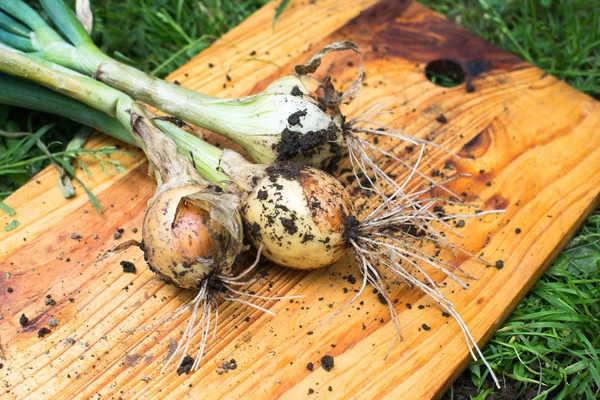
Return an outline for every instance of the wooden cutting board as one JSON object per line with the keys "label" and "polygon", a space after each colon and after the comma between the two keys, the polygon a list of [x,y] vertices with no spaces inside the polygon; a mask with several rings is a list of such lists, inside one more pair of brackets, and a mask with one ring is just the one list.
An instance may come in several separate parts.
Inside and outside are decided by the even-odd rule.
{"label": "wooden cutting board", "polygon": [[[16,229],[0,233],[0,343],[3,353],[0,386],[4,398],[225,398],[438,398],[469,363],[469,355],[458,326],[418,291],[393,286],[390,295],[397,303],[404,339],[389,350],[397,336],[386,309],[370,291],[330,322],[323,323],[360,285],[348,282],[348,274],[360,275],[348,259],[321,271],[299,272],[265,265],[268,275],[248,289],[261,294],[306,295],[305,300],[260,303],[278,314],[274,317],[229,304],[221,305],[219,330],[199,371],[178,377],[173,368],[159,375],[167,355],[185,324],[187,315],[149,330],[130,333],[131,329],[149,325],[194,295],[163,283],[145,269],[141,253],[137,248],[95,264],[97,256],[126,239],[139,238],[143,211],[154,187],[143,166],[126,157],[118,157],[126,172],[106,175],[93,160],[86,160],[94,178],[79,174],[100,200],[102,214],[95,211],[80,188],[76,199],[64,200],[56,184],[58,174],[49,167],[5,201],[18,211],[15,217],[0,215],[2,228],[15,218],[21,223]],[[600,185],[600,104],[513,56],[502,51],[416,3],[395,0],[291,1],[273,29],[272,20],[277,4],[267,5],[170,77],[188,87],[221,96],[239,96],[255,92],[333,40],[353,40],[364,52],[366,79],[359,110],[377,102],[387,103],[394,113],[379,116],[381,122],[434,141],[463,156],[455,159],[440,151],[430,151],[422,164],[424,172],[471,173],[452,184],[451,189],[488,208],[507,208],[505,214],[467,223],[463,236],[448,239],[492,261],[504,260],[501,271],[463,258],[460,266],[479,277],[465,291],[450,283],[446,292],[480,343],[484,344],[537,280],[597,202]],[[425,77],[425,66],[433,60],[452,60],[475,89],[468,92],[466,82],[451,88],[438,87]],[[322,69],[343,86],[356,76],[356,59],[350,53],[326,57]],[[379,145],[409,157],[402,144],[388,139]],[[61,323],[40,340],[36,334],[53,317]],[[226,374],[216,373],[223,361],[234,358],[239,366]],[[89,144],[95,148],[116,142],[98,133]],[[335,366],[329,373],[321,367],[320,358],[327,354],[335,358]],[[119,263],[125,259],[137,265],[138,274],[124,274]],[[32,322],[24,329],[18,323],[22,313]],[[57,305],[45,305],[46,295],[51,295]],[[448,120],[444,125],[435,120],[442,113]],[[397,166],[388,162],[385,168],[392,173]],[[442,170],[448,160],[455,169]],[[315,367],[311,373],[305,366],[311,361]],[[122,228],[122,239],[112,238]],[[225,143],[210,135],[211,142]]]}

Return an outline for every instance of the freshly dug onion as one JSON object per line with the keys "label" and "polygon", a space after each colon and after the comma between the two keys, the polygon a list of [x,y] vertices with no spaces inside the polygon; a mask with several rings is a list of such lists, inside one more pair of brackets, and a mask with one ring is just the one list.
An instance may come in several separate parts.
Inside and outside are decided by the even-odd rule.
{"label": "freshly dug onion", "polygon": [[210,205],[187,197],[207,189],[202,186],[176,186],[168,189],[158,195],[149,206],[145,216],[143,228],[143,246],[145,258],[150,269],[181,288],[199,289],[204,279],[213,271],[223,275],[232,272],[237,253],[226,250],[231,244],[229,240],[231,236],[225,227],[210,217]]}
{"label": "freshly dug onion", "polygon": [[346,252],[348,245],[348,225],[353,219],[353,207],[347,192],[335,178],[320,170],[292,162],[275,163],[266,169],[266,174],[258,180],[245,202],[242,213],[246,226],[246,234],[257,248],[262,244],[265,257],[278,264],[297,269],[315,269],[329,265],[338,260]]}
{"label": "freshly dug onion", "polygon": [[[326,89],[320,82],[305,76],[286,76],[271,83],[264,91],[253,97],[261,100],[268,112],[255,113],[263,118],[268,115],[268,124],[272,125],[268,135],[254,135],[250,134],[240,135],[239,139],[241,144],[250,137],[255,141],[245,147],[250,147],[252,156],[259,162],[270,164],[279,161],[286,161],[291,160],[317,168],[326,169],[333,168],[341,158],[341,145],[344,140],[344,117],[338,105],[328,105],[324,98],[329,96],[334,89],[330,88]],[[268,151],[259,151],[267,142],[269,146]],[[273,115],[272,110],[277,110],[277,114]],[[263,156],[254,156],[258,154],[266,154]],[[259,126],[265,126],[266,121]]]}

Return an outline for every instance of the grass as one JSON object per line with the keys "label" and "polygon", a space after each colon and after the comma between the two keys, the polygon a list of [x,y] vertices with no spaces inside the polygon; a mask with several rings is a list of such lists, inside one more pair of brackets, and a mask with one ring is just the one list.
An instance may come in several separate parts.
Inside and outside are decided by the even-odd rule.
{"label": "grass", "polygon": [[[485,354],[505,380],[505,390],[495,391],[490,385],[485,370],[480,363],[473,363],[447,394],[447,398],[505,399],[524,398],[598,398],[600,387],[600,321],[600,212],[595,211],[579,233],[485,348]],[[581,0],[419,0],[425,4],[489,41],[523,58],[595,98],[600,99],[600,11],[595,1]],[[92,0],[95,21],[93,38],[110,54],[157,76],[165,76],[261,6],[267,0],[210,0],[196,1],[174,0]],[[55,124],[40,139],[50,152],[62,153],[79,128],[72,123],[53,117],[0,106],[0,130],[11,132],[35,132],[49,124]],[[1,156],[12,151],[11,163],[20,163],[20,170],[0,175],[0,200],[30,179],[49,162],[41,146],[31,146],[24,152],[18,149],[24,139],[0,137],[0,172],[9,165]]]}
{"label": "grass", "polygon": [[121,61],[127,62],[155,76],[164,77],[209,45],[213,41],[236,25],[267,2],[267,0],[209,0],[197,1],[175,0],[106,0],[92,1],[94,16],[94,38],[97,43],[102,43],[102,49]]}

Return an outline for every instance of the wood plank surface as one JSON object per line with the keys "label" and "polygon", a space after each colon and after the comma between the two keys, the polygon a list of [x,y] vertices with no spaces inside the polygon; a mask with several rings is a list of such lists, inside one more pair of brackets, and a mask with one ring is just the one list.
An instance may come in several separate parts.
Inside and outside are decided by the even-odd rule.
{"label": "wood plank surface", "polygon": [[[404,341],[398,342],[387,308],[370,291],[330,322],[323,322],[360,287],[343,278],[359,272],[347,258],[324,270],[303,272],[265,265],[266,276],[248,288],[260,294],[307,295],[304,300],[260,303],[278,314],[274,317],[232,304],[221,305],[219,330],[199,371],[179,377],[173,369],[158,374],[187,320],[187,315],[146,331],[130,331],[150,324],[194,295],[163,283],[144,267],[142,254],[137,248],[94,264],[98,256],[124,239],[139,238],[143,211],[155,187],[146,173],[147,165],[119,155],[125,173],[104,175],[99,166],[88,160],[94,178],[79,174],[99,199],[103,212],[97,214],[80,188],[76,199],[64,200],[56,183],[59,175],[49,167],[4,202],[17,210],[17,216],[0,215],[1,228],[16,218],[21,224],[12,231],[0,230],[0,342],[5,357],[0,374],[0,397],[7,398],[345,398],[398,398],[415,399],[439,397],[468,363],[469,355],[458,326],[419,291],[393,285],[390,295],[397,303]],[[215,95],[238,96],[256,92],[333,40],[353,40],[363,51],[366,75],[359,111],[377,102],[387,104],[395,113],[378,116],[380,122],[438,143],[463,156],[455,159],[440,150],[430,150],[422,164],[424,172],[470,173],[473,177],[457,179],[450,188],[487,208],[506,208],[506,213],[467,222],[462,236],[448,239],[492,261],[504,260],[501,271],[464,258],[451,260],[478,277],[466,291],[449,282],[445,292],[466,321],[476,339],[483,345],[545,270],[596,204],[600,188],[600,104],[521,60],[489,44],[416,3],[393,0],[292,0],[273,29],[272,20],[277,1],[266,6],[169,77],[185,86]],[[475,90],[468,93],[465,83],[452,88],[436,87],[423,73],[428,61],[448,59],[460,64]],[[356,58],[350,54],[328,55],[320,70],[335,77],[337,85],[346,86],[356,75]],[[405,157],[412,157],[401,143],[390,139],[379,144]],[[329,373],[319,366],[322,355],[333,355],[336,365]],[[227,373],[217,374],[220,363],[233,358],[239,367]],[[41,339],[37,333],[53,317],[61,323]],[[136,263],[136,275],[122,273],[121,259]],[[98,133],[89,146],[111,145],[115,142]],[[393,162],[386,162],[385,169],[405,175]],[[18,323],[22,313],[32,322],[24,329]],[[209,133],[209,142],[229,144]],[[53,306],[44,305],[48,293],[57,303]],[[444,125],[435,120],[442,113],[449,119]],[[121,240],[112,238],[117,229],[124,229]],[[311,373],[305,366],[311,361],[316,367]],[[82,234],[81,239],[71,239],[72,232]],[[442,169],[449,161],[454,169]],[[140,159],[140,152],[127,148]]]}

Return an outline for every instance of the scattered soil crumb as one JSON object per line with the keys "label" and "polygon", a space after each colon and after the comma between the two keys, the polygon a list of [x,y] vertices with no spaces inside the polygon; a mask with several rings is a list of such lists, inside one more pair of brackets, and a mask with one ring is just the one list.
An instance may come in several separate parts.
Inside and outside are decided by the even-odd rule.
{"label": "scattered soil crumb", "polygon": [[444,124],[448,122],[447,118],[444,114],[440,114],[436,119],[437,122]]}
{"label": "scattered soil crumb", "polygon": [[38,334],[38,338],[41,338],[45,336],[51,332],[51,330],[49,328],[43,327],[39,329]]}
{"label": "scattered soil crumb", "polygon": [[60,321],[55,318],[50,318],[49,322],[48,320],[48,325],[51,327],[55,327],[59,325]]}
{"label": "scattered soil crumb", "polygon": [[122,267],[124,273],[136,273],[136,269],[135,265],[131,262],[127,261],[121,261],[120,264]]}
{"label": "scattered soil crumb", "polygon": [[427,325],[428,324],[423,323],[422,326],[423,330],[428,331],[432,328]]}
{"label": "scattered soil crumb", "polygon": [[76,239],[81,239],[82,237],[82,235],[76,232],[73,232],[71,235],[71,239],[78,240]]}
{"label": "scattered soil crumb", "polygon": [[194,358],[188,355],[186,355],[184,359],[182,361],[177,370],[177,375],[188,374],[190,372],[194,363]]}
{"label": "scattered soil crumb", "polygon": [[48,306],[54,306],[56,305],[56,301],[50,296],[52,295],[48,295],[46,296],[45,305]]}
{"label": "scattered soil crumb", "polygon": [[226,360],[222,362],[221,368],[216,372],[220,375],[224,373],[228,373],[231,370],[235,370],[237,367],[237,363],[235,359],[230,359],[232,360]]}
{"label": "scattered soil crumb", "polygon": [[321,358],[322,367],[327,371],[330,371],[334,366],[334,359],[333,357],[329,355],[326,355]]}
{"label": "scattered soil crumb", "polygon": [[314,367],[314,364],[311,362],[309,362],[306,367],[306,369],[310,370],[308,371],[313,371]]}
{"label": "scattered soil crumb", "polygon": [[19,324],[24,327],[25,326],[29,323],[29,319],[24,315],[26,314],[22,314],[20,318],[19,319]]}

